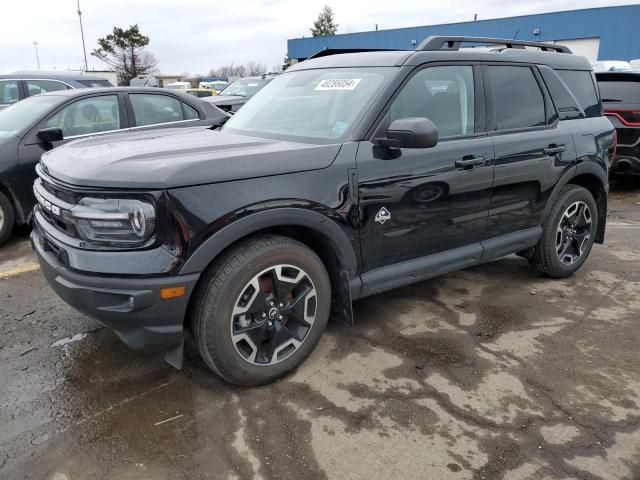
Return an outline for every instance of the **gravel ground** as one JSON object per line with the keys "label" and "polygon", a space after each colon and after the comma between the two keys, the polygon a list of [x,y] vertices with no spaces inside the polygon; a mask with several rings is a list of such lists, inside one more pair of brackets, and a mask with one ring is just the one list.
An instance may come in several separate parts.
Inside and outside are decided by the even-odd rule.
{"label": "gravel ground", "polygon": [[26,232],[20,232],[0,253],[0,479],[171,479],[230,478],[443,479],[640,478],[640,369],[637,364],[640,329],[640,181],[615,185],[610,200],[609,229],[605,246],[596,246],[584,268],[571,279],[558,281],[537,276],[522,259],[512,257],[356,302],[354,328],[332,325],[311,357],[293,374],[271,386],[247,389],[227,385],[208,372],[198,358],[191,358],[183,371],[176,371],[161,361],[128,350],[113,333],[68,307],[55,296],[33,265]]}

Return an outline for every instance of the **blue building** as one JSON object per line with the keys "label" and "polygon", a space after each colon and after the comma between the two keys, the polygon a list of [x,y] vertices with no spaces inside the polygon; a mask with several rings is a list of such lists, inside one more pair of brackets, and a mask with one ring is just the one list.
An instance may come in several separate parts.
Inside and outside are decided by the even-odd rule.
{"label": "blue building", "polygon": [[[627,60],[640,59],[640,41],[637,36],[640,25],[640,5],[627,5],[566,11],[496,19],[363,32],[328,36],[293,39],[288,40],[288,55],[294,64],[324,49],[353,49],[366,48],[412,50],[425,38],[432,35],[458,35],[490,37],[561,43],[567,46],[575,53],[585,56],[592,62],[600,60]],[[425,8],[425,17],[429,9]]]}

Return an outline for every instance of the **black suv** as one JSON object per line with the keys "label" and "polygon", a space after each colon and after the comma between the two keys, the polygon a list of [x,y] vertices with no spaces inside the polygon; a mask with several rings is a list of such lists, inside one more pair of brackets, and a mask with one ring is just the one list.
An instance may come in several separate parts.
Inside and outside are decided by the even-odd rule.
{"label": "black suv", "polygon": [[617,148],[616,157],[611,166],[611,173],[630,174],[640,174],[640,72],[598,72],[596,76],[601,95],[604,108],[604,114],[609,117],[617,132]]}
{"label": "black suv", "polygon": [[[204,362],[224,379],[238,384],[256,385],[275,380],[301,363],[313,350],[330,318],[351,325],[353,300],[515,253],[525,256],[537,270],[552,277],[570,276],[584,263],[594,242],[604,241],[609,165],[614,145],[614,129],[603,115],[589,61],[561,46],[469,37],[430,37],[415,50],[338,54],[304,61],[271,81],[219,130],[186,129],[130,135],[110,144],[99,139],[76,142],[43,154],[34,188],[39,205],[35,207],[32,240],[48,282],[65,301],[109,326],[133,349],[164,351],[167,362],[181,367],[185,337],[191,337]],[[497,51],[458,48],[462,42],[506,44]]]}

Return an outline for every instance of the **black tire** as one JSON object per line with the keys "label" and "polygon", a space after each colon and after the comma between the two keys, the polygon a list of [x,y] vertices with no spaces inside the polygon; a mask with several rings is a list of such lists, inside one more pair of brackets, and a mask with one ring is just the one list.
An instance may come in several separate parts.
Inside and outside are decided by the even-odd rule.
{"label": "black tire", "polygon": [[0,246],[8,239],[12,232],[15,220],[15,215],[14,210],[12,205],[5,195],[0,191]]}
{"label": "black tire", "polygon": [[[531,265],[539,272],[554,278],[565,278],[576,272],[586,260],[590,252],[594,242],[599,220],[597,206],[592,194],[584,188],[576,185],[567,185],[561,191],[543,224],[543,236],[536,247],[530,260]],[[589,208],[591,220],[589,237],[580,249],[581,253],[573,263],[567,264],[560,259],[557,242],[561,242],[565,237],[558,230],[564,215],[568,208],[576,204],[576,202],[581,202]],[[578,245],[578,240],[572,245]]]}
{"label": "black tire", "polygon": [[[254,386],[269,383],[286,374],[303,362],[315,347],[327,325],[331,303],[331,284],[323,263],[315,253],[303,244],[290,238],[272,235],[266,235],[240,242],[209,267],[196,290],[191,317],[191,326],[196,348],[208,367],[228,382],[245,386]],[[232,331],[236,331],[238,316],[253,326],[271,319],[259,320],[258,314],[247,314],[255,319],[245,320],[245,314],[234,315],[235,309],[240,307],[252,282],[262,272],[276,268],[281,265],[290,265],[305,274],[309,281],[306,287],[295,287],[307,292],[302,300],[305,317],[310,304],[315,317],[310,327],[301,327],[306,333],[297,347],[283,359],[273,364],[256,364],[258,357],[241,351],[242,340],[234,343]],[[277,323],[282,332],[295,320],[285,314],[285,321]],[[255,345],[269,345],[252,341],[245,346],[249,352],[260,350]],[[253,305],[257,302],[258,295],[274,295],[260,291],[247,302]],[[279,283],[273,281],[271,293],[277,291]],[[265,335],[273,337],[273,331],[262,328]],[[261,356],[273,360],[277,355],[277,349],[275,354]],[[259,282],[261,290],[264,276]],[[268,314],[273,313],[267,305]],[[269,324],[274,328],[275,320]]]}

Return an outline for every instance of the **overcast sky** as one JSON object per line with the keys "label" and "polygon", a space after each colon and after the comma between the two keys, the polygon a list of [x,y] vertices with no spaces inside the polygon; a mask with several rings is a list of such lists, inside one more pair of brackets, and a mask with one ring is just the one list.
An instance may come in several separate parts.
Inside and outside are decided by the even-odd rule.
{"label": "overcast sky", "polygon": [[[80,0],[88,55],[96,45],[96,40],[110,32],[114,26],[125,27],[137,23],[143,33],[151,38],[149,49],[160,62],[158,66],[162,74],[207,73],[210,68],[233,62],[261,61],[270,68],[281,63],[286,51],[286,39],[310,35],[309,28],[324,4],[329,4],[334,10],[340,33],[373,30],[376,23],[383,29],[473,20],[474,12],[484,19],[572,9],[635,3],[640,1],[590,0],[518,0],[512,1],[478,0],[435,1],[431,0],[213,0]],[[0,31],[0,73],[12,69],[36,69],[36,61],[33,42],[38,41],[42,69],[80,68],[83,63],[81,39],[75,0],[27,0],[19,1],[1,0],[2,24]],[[89,55],[89,68],[105,68],[99,61]]]}

